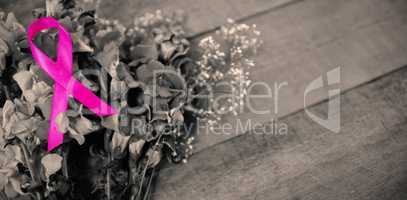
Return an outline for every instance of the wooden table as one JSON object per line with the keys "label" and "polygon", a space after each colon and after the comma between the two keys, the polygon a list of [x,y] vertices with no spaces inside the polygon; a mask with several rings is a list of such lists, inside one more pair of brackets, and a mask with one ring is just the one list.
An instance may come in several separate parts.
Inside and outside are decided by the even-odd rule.
{"label": "wooden table", "polygon": [[[261,31],[265,44],[257,58],[257,67],[252,70],[252,79],[270,84],[288,82],[281,92],[277,114],[260,115],[241,113],[237,117],[229,116],[224,121],[234,123],[237,119],[265,123],[276,117],[288,125],[288,134],[283,136],[255,135],[244,131],[231,135],[199,134],[196,152],[187,165],[170,166],[161,171],[159,184],[153,199],[200,199],[217,200],[254,199],[258,200],[341,199],[407,199],[407,126],[406,122],[407,100],[407,69],[401,67],[407,65],[407,1],[402,0],[207,0],[123,0],[119,1],[102,1],[100,7],[102,16],[117,19],[130,26],[134,17],[158,9],[168,10],[183,9],[188,15],[188,24],[194,41],[213,34],[215,29],[231,18],[250,24],[255,23]],[[311,120],[302,110],[305,106],[314,105],[309,109],[319,113],[326,113],[327,87],[312,94],[304,105],[303,98],[305,87],[313,80],[337,66],[341,68],[341,133],[332,133]],[[258,109],[274,109],[272,99],[255,102]],[[5,5],[7,9],[25,13],[24,9],[11,5]],[[28,6],[43,6],[36,1]]]}

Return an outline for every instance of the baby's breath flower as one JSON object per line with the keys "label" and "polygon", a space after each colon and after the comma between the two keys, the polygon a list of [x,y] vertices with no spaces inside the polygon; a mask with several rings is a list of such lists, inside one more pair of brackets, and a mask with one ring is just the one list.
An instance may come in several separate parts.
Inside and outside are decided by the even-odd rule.
{"label": "baby's breath flower", "polygon": [[[251,82],[249,78],[250,74],[247,70],[255,66],[255,62],[251,57],[255,55],[262,42],[259,38],[260,33],[257,29],[256,25],[236,24],[233,19],[228,19],[228,24],[220,28],[220,30],[216,33],[227,43],[226,48],[221,48],[221,45],[211,36],[202,39],[198,45],[202,51],[201,59],[196,62],[199,67],[199,71],[197,78],[199,82],[204,83],[211,84],[215,87],[217,82],[224,81],[228,81],[231,85],[230,92],[233,97],[228,98],[224,101],[222,106],[218,107],[218,112],[205,111],[205,117],[211,119],[206,121],[210,129],[212,130],[214,125],[220,120],[220,116],[229,113],[236,115],[238,114],[238,109],[244,106],[244,99],[247,94],[247,89]],[[209,102],[213,102],[213,99],[209,99]],[[212,107],[207,110],[213,109]]]}

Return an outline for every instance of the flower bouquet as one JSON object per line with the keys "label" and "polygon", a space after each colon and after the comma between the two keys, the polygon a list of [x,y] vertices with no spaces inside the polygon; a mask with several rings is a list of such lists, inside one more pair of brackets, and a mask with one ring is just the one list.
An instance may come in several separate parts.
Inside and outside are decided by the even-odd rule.
{"label": "flower bouquet", "polygon": [[[46,7],[33,10],[34,18],[51,17],[57,20],[71,36],[73,45],[73,76],[100,98],[107,102],[119,112],[114,115],[99,117],[73,98],[69,98],[67,111],[59,113],[55,119],[59,131],[64,134],[63,143],[51,151],[47,151],[48,135],[54,81],[42,69],[33,58],[25,29],[12,13],[0,13],[0,168],[0,199],[33,199],[37,200],[86,199],[120,199],[145,200],[151,197],[160,167],[169,163],[186,163],[193,150],[195,121],[201,118],[209,127],[218,123],[222,116],[229,113],[236,114],[243,101],[250,83],[248,68],[254,66],[253,56],[261,44],[256,27],[235,23],[231,20],[217,31],[216,37],[205,37],[192,46],[185,25],[185,15],[178,11],[167,13],[159,10],[136,18],[132,27],[125,27],[118,22],[99,18],[94,10],[83,10],[78,2],[71,0],[46,0]],[[49,29],[37,34],[33,41],[48,57],[56,60],[59,34],[57,30]],[[216,99],[222,93],[230,94],[225,98]],[[227,88],[218,86],[225,81],[229,83]]]}

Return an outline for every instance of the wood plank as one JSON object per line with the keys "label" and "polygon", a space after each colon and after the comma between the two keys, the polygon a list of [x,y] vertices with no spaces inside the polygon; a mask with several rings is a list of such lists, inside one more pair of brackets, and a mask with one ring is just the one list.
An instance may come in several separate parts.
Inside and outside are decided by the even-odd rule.
{"label": "wood plank", "polygon": [[[149,1],[141,0],[122,0],[118,1],[104,0],[94,0],[90,1],[82,1],[81,4],[84,9],[94,9],[96,6],[98,15],[110,19],[116,19],[127,26],[131,26],[135,18],[148,12],[153,12],[159,9],[165,11],[176,11],[178,10],[185,11],[188,17],[187,25],[191,36],[210,31],[226,23],[228,18],[239,20],[250,18],[259,14],[267,12],[276,8],[283,7],[303,0],[218,0],[201,1],[171,0],[153,0]],[[41,0],[33,0],[29,2],[24,2],[21,0],[17,0],[14,2],[0,2],[1,9],[8,12],[11,11],[15,13],[25,26],[33,20],[31,16],[31,10],[35,8],[45,7],[45,1]]]}
{"label": "wood plank", "polygon": [[[341,95],[342,128],[340,133],[336,134],[326,130],[312,120],[303,112],[299,112],[281,119],[280,123],[288,124],[288,135],[258,134],[248,133],[214,146],[193,156],[186,165],[174,165],[161,171],[157,188],[154,194],[154,199],[175,199],[179,200],[190,199],[210,200],[215,199],[233,200],[238,199],[274,200],[285,199],[356,199],[381,200],[385,199],[400,200],[407,198],[406,186],[407,158],[407,88],[407,67],[404,68],[363,86],[356,88]],[[309,108],[315,112],[325,112],[327,108],[326,102]]]}
{"label": "wood plank", "polygon": [[172,11],[181,10],[186,12],[188,18],[186,26],[190,29],[189,35],[191,36],[207,32],[226,23],[227,19],[229,18],[237,20],[251,17],[257,14],[269,11],[273,9],[304,0],[222,0],[208,0],[204,1],[192,0],[151,0],[147,1],[143,0],[122,0],[118,3],[117,1],[101,1],[100,7],[100,15],[107,18],[116,19],[120,20],[120,22],[126,25],[131,25],[133,22],[135,17],[142,15],[147,12],[153,12],[159,9],[165,11]]}
{"label": "wood plank", "polygon": [[[232,127],[237,127],[238,123],[245,124],[249,121],[253,124],[268,122],[272,119],[287,115],[304,108],[304,96],[305,88],[316,78],[337,67],[341,67],[341,82],[338,86],[344,91],[364,83],[407,64],[407,14],[407,0],[307,0],[268,13],[246,21],[247,24],[255,23],[262,34],[264,46],[257,57],[257,66],[251,71],[253,81],[263,82],[272,87],[276,84],[287,83],[279,92],[279,100],[275,101],[274,97],[252,100],[253,105],[258,110],[271,110],[269,114],[255,114],[246,109],[237,116],[229,116],[222,122],[232,124]],[[232,134],[218,134],[208,131],[206,127],[201,127],[196,145],[196,151],[200,151],[213,145],[224,141],[250,130],[237,131]],[[327,87],[307,95],[306,106],[327,99]],[[259,87],[256,93],[265,94]],[[278,106],[273,106],[277,102]]]}
{"label": "wood plank", "polygon": [[41,8],[41,7],[45,8],[45,0],[32,0],[28,1],[22,0],[15,0],[13,1],[0,1],[0,11],[7,12],[13,12],[18,20],[25,26],[28,26],[30,22],[34,21],[33,20],[32,14],[32,10],[36,8]]}

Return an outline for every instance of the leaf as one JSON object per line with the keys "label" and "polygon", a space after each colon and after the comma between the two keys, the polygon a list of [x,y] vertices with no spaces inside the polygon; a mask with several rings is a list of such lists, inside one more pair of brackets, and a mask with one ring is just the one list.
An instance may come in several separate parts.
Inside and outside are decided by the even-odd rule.
{"label": "leaf", "polygon": [[50,96],[52,92],[52,88],[47,84],[43,81],[41,81],[33,84],[32,88],[23,91],[23,95],[28,102],[33,103],[42,103]]}
{"label": "leaf", "polygon": [[16,175],[17,173],[17,162],[12,158],[8,158],[7,163],[6,163],[2,166],[0,170],[0,174],[1,174],[7,177],[8,178],[9,178]]}
{"label": "leaf", "polygon": [[24,161],[22,152],[21,148],[17,145],[9,145],[5,148],[8,158],[8,160],[13,160],[18,161],[14,163],[11,162],[7,164],[9,164],[15,168],[18,162],[22,163]]}
{"label": "leaf", "polygon": [[18,116],[14,113],[13,113],[5,124],[4,131],[5,129],[5,135],[4,137],[9,139],[14,137],[14,135],[12,135],[13,130],[14,126],[19,120],[17,117]]}
{"label": "leaf", "polygon": [[46,141],[48,138],[49,122],[47,120],[43,120],[39,122],[38,127],[35,133],[36,136],[42,141]]}
{"label": "leaf", "polygon": [[172,96],[174,95],[170,92],[169,88],[163,87],[159,87],[158,92],[158,93],[160,97],[167,98]]}
{"label": "leaf", "polygon": [[119,63],[119,49],[116,43],[112,42],[104,46],[103,51],[101,52],[97,55],[97,59],[105,70],[113,77],[111,78],[118,78],[117,75],[116,68]]}
{"label": "leaf", "polygon": [[99,89],[98,85],[92,81],[87,78],[80,70],[77,74],[80,81],[80,82],[88,88],[92,90],[93,92],[97,92]]}
{"label": "leaf", "polygon": [[184,117],[181,111],[178,110],[176,111],[172,114],[172,120],[173,120],[175,124],[180,125],[182,125],[184,122]]}
{"label": "leaf", "polygon": [[34,92],[33,90],[27,90],[23,92],[23,95],[28,102],[33,103],[36,101],[37,101],[37,96]]}
{"label": "leaf", "polygon": [[165,41],[160,44],[160,49],[161,57],[165,60],[170,60],[171,57],[175,52],[177,48],[176,44],[175,46],[171,41]]}
{"label": "leaf", "polygon": [[38,100],[37,105],[40,109],[42,113],[46,120],[49,120],[51,111],[52,97],[53,96],[48,96],[43,98],[42,98]]}
{"label": "leaf", "polygon": [[8,181],[7,175],[6,177],[4,174],[0,173],[0,190],[2,190],[6,185]]}
{"label": "leaf", "polygon": [[36,8],[32,10],[32,14],[35,19],[46,16],[46,10],[43,8]]}
{"label": "leaf", "polygon": [[17,36],[25,35],[25,30],[24,26],[20,24],[13,13],[9,13],[7,16],[6,23],[5,21],[6,26],[8,26],[11,31],[12,32],[13,32],[14,37],[19,37]]}
{"label": "leaf", "polygon": [[135,81],[130,72],[127,65],[121,62],[120,62],[116,69],[117,76],[119,80],[123,80],[127,83],[130,83],[135,82]]}
{"label": "leaf", "polygon": [[88,119],[82,116],[78,119],[77,119],[74,125],[74,129],[80,134],[82,135],[86,135],[98,129],[98,127],[92,124],[92,122]]}
{"label": "leaf", "polygon": [[103,48],[101,47],[105,47],[108,44],[113,41],[115,41],[119,40],[122,35],[119,31],[111,31],[106,33],[106,31],[105,30],[101,30],[96,33],[96,40],[94,41],[97,41],[98,47]]}
{"label": "leaf", "polygon": [[119,116],[117,113],[116,115],[112,115],[107,117],[102,118],[102,122],[101,125],[106,128],[108,129],[117,131],[119,126],[119,122],[118,118]]}
{"label": "leaf", "polygon": [[43,81],[49,86],[53,85],[53,80],[48,76],[44,72],[36,63],[32,63],[30,66],[30,70],[29,71],[33,74],[34,74],[38,81],[39,82]]}
{"label": "leaf", "polygon": [[193,60],[192,59],[187,57],[181,56],[179,58],[173,57],[177,58],[171,61],[172,64],[186,79],[191,78],[194,72],[194,70],[197,70]]}
{"label": "leaf", "polygon": [[[163,78],[162,82],[167,82],[168,84],[167,86],[173,89],[176,89],[181,90],[186,88],[187,86],[184,77],[179,73],[173,69],[168,69],[168,71],[167,71],[163,74]],[[162,85],[164,85],[163,83]]]}
{"label": "leaf", "polygon": [[148,64],[144,64],[137,68],[136,73],[137,79],[145,83],[150,82],[154,77],[155,74],[156,76],[158,72],[162,72],[165,68],[164,65],[157,61],[153,60],[154,61],[150,61]]}
{"label": "leaf", "polygon": [[56,30],[52,29],[47,30],[49,31],[44,32],[40,32],[34,37],[33,41],[36,46],[50,58],[51,58],[54,60],[56,60],[57,54],[57,48],[58,44]]}
{"label": "leaf", "polygon": [[4,22],[0,21],[0,38],[9,45],[8,47],[12,48],[12,46],[14,42],[14,38],[13,33],[8,30],[8,28]]}
{"label": "leaf", "polygon": [[148,164],[149,162],[148,166],[151,168],[152,168],[158,165],[161,160],[162,154],[160,150],[156,149],[152,150],[154,149],[149,149],[148,153],[147,151],[147,156],[149,161]]}
{"label": "leaf", "polygon": [[[65,17],[63,18],[58,20],[61,25],[69,32],[73,32],[75,31],[75,27],[74,23],[71,19],[70,17]],[[73,37],[71,34],[71,38],[73,39]]]}
{"label": "leaf", "polygon": [[32,90],[37,97],[38,98],[45,97],[51,94],[52,92],[52,88],[47,84],[43,81],[42,81],[35,83],[33,86]]}
{"label": "leaf", "polygon": [[81,39],[80,34],[81,33],[74,33],[70,35],[72,36],[71,37],[73,42],[73,51],[76,53],[92,53],[94,52],[93,48],[89,46],[86,42]]}
{"label": "leaf", "polygon": [[132,142],[129,145],[129,151],[130,155],[135,159],[139,159],[138,158],[140,155],[141,151],[143,147],[146,142],[145,140],[141,139],[140,140]]}
{"label": "leaf", "polygon": [[60,155],[56,154],[47,154],[41,159],[41,163],[45,170],[45,175],[48,179],[52,174],[54,174],[60,170],[62,166],[62,162],[63,158]]}
{"label": "leaf", "polygon": [[115,154],[119,154],[123,153],[127,146],[130,138],[130,136],[125,136],[116,131],[117,132],[114,132],[112,139],[112,149],[114,153]]}
{"label": "leaf", "polygon": [[140,45],[142,44],[138,45],[133,47],[132,46],[130,50],[132,54],[132,59],[137,60],[135,59],[145,58],[154,59],[152,60],[157,60],[158,56],[158,52],[156,46],[154,45]]}
{"label": "leaf", "polygon": [[46,12],[47,16],[55,16],[62,11],[62,6],[63,5],[59,4],[60,0],[46,0]]}
{"label": "leaf", "polygon": [[0,38],[0,69],[1,71],[5,69],[6,67],[6,56],[7,56],[9,52],[9,48],[7,44],[4,40]]}
{"label": "leaf", "polygon": [[0,75],[2,72],[6,67],[6,54],[5,54],[1,52],[0,53]]}
{"label": "leaf", "polygon": [[81,14],[78,18],[78,22],[83,26],[85,27],[91,25],[95,24],[95,11],[93,10],[89,10],[91,11],[87,11],[82,13]]}
{"label": "leaf", "polygon": [[124,81],[120,81],[115,79],[112,79],[110,87],[110,95],[112,100],[120,100],[122,96],[122,95],[127,89],[126,83]]}
{"label": "leaf", "polygon": [[27,39],[28,38],[24,38],[22,39],[17,41],[17,47],[20,48],[21,52],[26,53],[30,53],[29,46]]}
{"label": "leaf", "polygon": [[20,120],[13,125],[12,128],[11,132],[14,136],[15,135],[24,141],[26,140],[26,137],[30,136],[32,132],[34,132],[38,127],[39,123],[41,120],[39,116],[35,116],[37,117],[31,117],[25,120]]}
{"label": "leaf", "polygon": [[57,128],[59,132],[66,133],[68,129],[69,125],[69,120],[65,112],[61,112],[56,116],[55,121],[55,122],[57,126]]}
{"label": "leaf", "polygon": [[79,145],[80,145],[84,144],[85,140],[85,139],[84,135],[81,134],[76,131],[75,129],[68,127],[69,135],[69,136],[77,141]]}
{"label": "leaf", "polygon": [[29,181],[27,176],[25,175],[20,175],[18,176],[14,176],[9,178],[9,182],[13,188],[17,193],[21,195],[25,195],[26,194],[23,190],[22,192],[22,186],[23,184],[28,182]]}
{"label": "leaf", "polygon": [[12,198],[12,199],[17,197],[18,195],[17,191],[16,191],[13,186],[9,181],[5,186],[4,190],[6,194],[6,195],[8,198]]}
{"label": "leaf", "polygon": [[165,132],[167,129],[169,125],[164,119],[163,121],[164,115],[159,115],[162,116],[161,119],[158,119],[153,122],[153,126],[155,131],[160,134]]}
{"label": "leaf", "polygon": [[34,75],[29,71],[21,71],[12,76],[15,81],[16,81],[20,88],[23,92],[29,89],[31,89],[34,83]]}
{"label": "leaf", "polygon": [[16,107],[16,111],[26,115],[19,119],[27,119],[34,114],[35,110],[34,106],[31,104],[25,101],[23,101],[19,99],[15,99],[14,102]]}
{"label": "leaf", "polygon": [[10,100],[6,100],[5,104],[3,106],[2,111],[2,115],[3,123],[8,119],[12,116],[11,115],[15,112],[15,107],[14,103]]}

